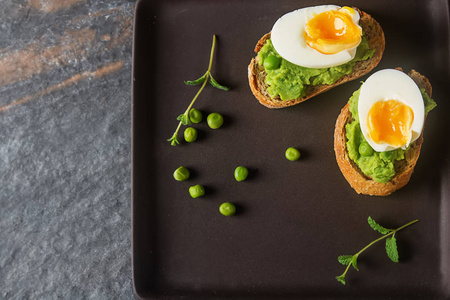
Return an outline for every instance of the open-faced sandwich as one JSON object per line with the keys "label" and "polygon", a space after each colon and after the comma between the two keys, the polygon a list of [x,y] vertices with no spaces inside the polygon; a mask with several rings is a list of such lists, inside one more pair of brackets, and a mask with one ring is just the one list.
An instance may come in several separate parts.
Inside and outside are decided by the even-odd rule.
{"label": "open-faced sandwich", "polygon": [[257,56],[251,60],[248,70],[249,84],[254,95],[261,104],[270,108],[280,108],[295,105],[336,86],[363,76],[373,69],[381,60],[385,46],[385,40],[383,31],[379,24],[368,14],[356,8],[324,5],[299,9],[286,14],[277,20],[271,31],[262,37],[258,42],[255,48]]}
{"label": "open-faced sandwich", "polygon": [[356,192],[362,194],[382,196],[388,195],[406,185],[410,178],[419,156],[423,139],[423,126],[428,113],[437,105],[431,98],[432,87],[427,78],[414,70],[406,74],[399,68],[381,70],[371,75],[352,96],[341,112],[337,120],[334,135],[334,145],[337,162],[343,175]]}

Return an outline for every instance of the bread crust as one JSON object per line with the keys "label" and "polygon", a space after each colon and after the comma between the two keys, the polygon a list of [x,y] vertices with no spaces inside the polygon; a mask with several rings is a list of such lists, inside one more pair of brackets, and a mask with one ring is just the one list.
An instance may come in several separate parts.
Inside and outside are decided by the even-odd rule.
{"label": "bread crust", "polygon": [[[349,102],[343,108],[337,119],[334,134],[334,148],[337,162],[342,173],[351,186],[357,193],[375,196],[386,196],[405,186],[409,181],[420,154],[421,147],[423,142],[423,130],[420,136],[415,142],[411,144],[410,149],[405,154],[405,159],[394,163],[396,174],[391,180],[386,183],[379,183],[362,173],[359,167],[349,158],[346,146],[347,141],[345,129],[345,125],[353,120],[349,107]],[[416,83],[420,88],[424,88],[426,93],[431,97],[432,89],[431,85],[427,78],[415,70],[411,70],[408,74]]]}
{"label": "bread crust", "polygon": [[[376,67],[380,61],[384,52],[385,46],[385,40],[384,33],[380,25],[368,14],[356,8],[360,15],[360,24],[371,49],[375,49],[374,55],[370,59],[356,63],[351,74],[342,76],[338,81],[330,85],[307,86],[306,91],[306,95],[300,98],[286,101],[280,99],[279,96],[271,98],[267,90],[267,85],[265,82],[266,73],[263,66],[259,65],[257,56],[252,59],[248,67],[248,78],[250,87],[252,92],[258,101],[263,105],[269,108],[282,108],[292,106],[300,103],[341,84],[354,80],[366,74]],[[255,53],[258,53],[270,37],[270,33],[267,33],[259,40],[255,47]]]}

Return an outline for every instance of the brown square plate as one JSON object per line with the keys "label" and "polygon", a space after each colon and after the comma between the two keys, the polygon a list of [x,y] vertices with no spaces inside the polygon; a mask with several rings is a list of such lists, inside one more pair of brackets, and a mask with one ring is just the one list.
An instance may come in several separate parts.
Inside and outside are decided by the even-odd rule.
{"label": "brown square plate", "polygon": [[[259,104],[250,91],[247,79],[247,66],[254,54],[253,49],[259,38],[271,29],[275,21],[285,13],[303,7],[329,3],[324,1],[189,0],[181,1],[142,1],[137,2],[134,28],[132,129],[133,275],[136,296],[143,299],[179,297],[211,297],[321,299],[353,298],[396,299],[450,299],[450,225],[449,118],[446,114],[450,112],[449,73],[449,6],[446,0],[423,1],[419,0],[337,1],[333,4],[356,6],[372,15],[383,27],[386,37],[386,51],[380,65],[373,71],[401,66],[406,71],[414,68],[429,78],[433,86],[433,97],[438,104],[427,119],[421,156],[409,184],[389,197],[370,197],[356,194],[343,177],[336,162],[333,147],[333,135],[336,118],[351,95],[367,77],[345,84],[294,107],[273,111]],[[213,33],[219,36],[212,71],[216,80],[232,88],[226,92],[207,86],[194,106],[205,113],[220,112],[225,118],[224,126],[217,130],[209,129],[205,122],[196,125],[200,138],[194,143],[172,147],[168,141],[178,124],[175,118],[185,110],[199,87],[185,86],[183,81],[196,79],[206,72]],[[368,215],[388,227],[395,228],[415,219],[421,221],[397,234],[400,261],[397,265],[387,258],[382,243],[376,244],[359,258],[360,273],[351,269],[347,276],[347,285],[343,286],[334,278],[345,270],[337,261],[338,255],[355,253],[380,235],[367,225]],[[238,214],[232,217],[223,217],[218,210],[220,204],[229,201],[238,204]],[[171,175],[181,164],[193,172],[187,182],[176,182]],[[248,166],[251,176],[245,182],[236,182],[233,176],[234,168],[240,165]],[[204,184],[207,193],[203,198],[191,199],[187,189],[194,184]],[[290,145],[299,148],[303,155],[298,162],[285,160],[284,152]]]}

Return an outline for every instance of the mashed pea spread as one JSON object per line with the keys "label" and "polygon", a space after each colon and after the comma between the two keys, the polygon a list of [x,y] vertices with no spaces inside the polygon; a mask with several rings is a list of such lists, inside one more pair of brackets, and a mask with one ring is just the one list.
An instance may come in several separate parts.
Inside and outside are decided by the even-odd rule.
{"label": "mashed pea spread", "polygon": [[[376,182],[387,183],[395,174],[394,161],[405,159],[405,154],[408,150],[397,149],[395,150],[383,152],[374,152],[370,155],[366,156],[360,155],[359,150],[359,146],[363,143],[368,144],[360,128],[358,109],[358,102],[360,91],[360,90],[355,91],[349,101],[349,109],[352,114],[354,121],[346,125],[347,149],[349,156],[359,167],[364,174],[372,177]],[[437,104],[426,94],[424,89],[421,89],[422,96],[424,101],[425,109],[425,114],[432,110]]]}
{"label": "mashed pea spread", "polygon": [[368,41],[363,37],[361,42],[357,49],[355,57],[350,61],[342,65],[329,68],[318,69],[302,67],[291,63],[281,58],[274,48],[269,38],[265,44],[258,53],[259,64],[263,65],[265,59],[270,56],[276,56],[282,60],[278,68],[271,70],[266,69],[267,75],[265,81],[269,86],[267,89],[271,97],[273,98],[279,95],[282,100],[290,100],[299,98],[304,96],[307,85],[315,86],[321,84],[333,84],[343,76],[351,73],[354,65],[359,61],[366,60],[373,56],[375,50],[369,48]]}

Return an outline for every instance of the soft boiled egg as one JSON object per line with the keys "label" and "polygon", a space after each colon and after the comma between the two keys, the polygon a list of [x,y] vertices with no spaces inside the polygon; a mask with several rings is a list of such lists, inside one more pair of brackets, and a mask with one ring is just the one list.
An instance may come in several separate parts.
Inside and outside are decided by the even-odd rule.
{"label": "soft boiled egg", "polygon": [[272,28],[271,35],[272,44],[281,57],[294,64],[309,68],[326,68],[341,65],[353,59],[356,53],[356,47],[361,43],[362,29],[358,24],[360,17],[358,12],[349,7],[341,7],[333,5],[323,5],[321,6],[309,7],[296,10],[286,14],[279,18]]}
{"label": "soft boiled egg", "polygon": [[388,151],[400,148],[405,149],[420,136],[423,128],[424,120],[424,104],[421,92],[419,88],[416,84],[409,76],[402,72],[394,69],[386,69],[377,72],[370,76],[361,87],[358,104],[358,112],[361,130],[367,141],[374,150],[378,152]]}

